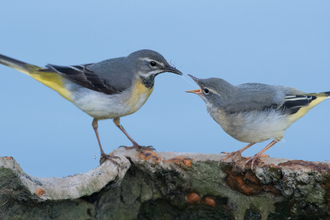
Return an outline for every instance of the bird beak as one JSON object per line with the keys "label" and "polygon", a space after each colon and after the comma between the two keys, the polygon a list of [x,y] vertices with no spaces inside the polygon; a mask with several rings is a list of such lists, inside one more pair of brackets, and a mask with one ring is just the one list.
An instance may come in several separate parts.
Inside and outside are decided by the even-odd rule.
{"label": "bird beak", "polygon": [[193,76],[189,74],[187,75],[190,76],[197,84],[198,82],[198,78]]}
{"label": "bird beak", "polygon": [[[189,93],[193,93],[199,95],[203,94],[202,93],[201,89],[196,89],[198,90],[189,90],[185,92]],[[189,74],[187,75],[190,76],[198,85],[198,78],[195,77]]]}
{"label": "bird beak", "polygon": [[201,92],[201,90],[199,89],[197,90],[192,90],[184,91],[188,93],[200,94]]}
{"label": "bird beak", "polygon": [[183,75],[181,71],[180,71],[174,67],[171,66],[167,66],[165,69],[166,72],[171,72],[179,75]]}

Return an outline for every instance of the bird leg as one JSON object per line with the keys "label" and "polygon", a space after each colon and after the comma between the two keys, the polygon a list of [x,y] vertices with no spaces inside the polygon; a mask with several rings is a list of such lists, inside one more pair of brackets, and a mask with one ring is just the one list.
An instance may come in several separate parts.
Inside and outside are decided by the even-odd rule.
{"label": "bird leg", "polygon": [[117,127],[121,130],[132,143],[134,145],[131,147],[123,146],[119,146],[125,148],[127,150],[131,149],[142,150],[156,150],[151,146],[141,146],[134,141],[125,130],[121,124],[120,123],[120,118],[114,118],[113,121]]}
{"label": "bird leg", "polygon": [[101,143],[99,138],[98,129],[97,131],[98,127],[98,120],[94,118],[92,124],[92,126],[94,130],[99,144],[101,155],[100,160],[100,164],[102,164],[105,160],[109,160],[119,167],[120,166],[117,162],[112,159],[113,158],[120,158],[116,156],[111,156],[107,154],[105,154],[102,148]]}
{"label": "bird leg", "polygon": [[233,153],[221,152],[222,154],[226,154],[227,156],[219,161],[219,163],[223,161],[224,161],[230,157],[232,157],[232,161],[233,160],[238,156],[242,157],[241,156],[241,153],[256,143],[251,143],[246,146],[237,151],[231,152]]}
{"label": "bird leg", "polygon": [[274,140],[270,143],[264,148],[259,152],[252,157],[251,157],[245,162],[243,166],[243,170],[244,170],[246,165],[250,162],[251,162],[251,170],[253,170],[253,166],[255,161],[259,158],[264,156],[264,154],[263,153],[277,143],[279,141]]}

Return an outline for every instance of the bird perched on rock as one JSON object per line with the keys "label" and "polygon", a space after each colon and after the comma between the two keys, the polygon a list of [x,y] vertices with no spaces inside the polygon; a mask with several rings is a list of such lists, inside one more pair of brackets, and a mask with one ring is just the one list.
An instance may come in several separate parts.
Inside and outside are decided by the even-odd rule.
{"label": "bird perched on rock", "polygon": [[199,79],[191,75],[188,75],[199,85],[200,89],[187,91],[198,95],[205,101],[208,111],[211,116],[223,129],[227,133],[234,138],[240,141],[249,143],[246,147],[231,153],[224,153],[228,155],[222,161],[231,157],[241,156],[242,152],[256,143],[272,139],[272,142],[259,152],[245,162],[243,168],[250,162],[252,170],[254,162],[267,150],[282,139],[285,131],[292,123],[296,121],[308,112],[312,108],[326,99],[330,97],[330,92],[314,93],[306,93],[290,87],[263,84],[259,83],[248,83],[235,86],[222,79],[218,78]]}
{"label": "bird perched on rock", "polygon": [[179,70],[169,64],[161,54],[151,50],[140,50],[130,54],[126,57],[115,58],[106,60],[96,63],[92,63],[80,65],[62,66],[48,64],[45,68],[33,65],[13,59],[4,55],[0,55],[0,64],[13,68],[28,75],[59,93],[64,98],[71,102],[77,107],[89,115],[94,118],[92,125],[98,141],[101,153],[100,162],[108,159],[117,165],[119,164],[112,159],[117,157],[105,154],[102,148],[98,133],[98,121],[105,119],[112,119],[116,125],[127,137],[134,145],[129,148],[142,149],[146,148],[139,145],[132,139],[120,124],[120,117],[126,116],[135,112],[142,107],[149,97],[153,90],[155,77],[159,74],[165,72],[171,72],[179,75],[183,75]]}

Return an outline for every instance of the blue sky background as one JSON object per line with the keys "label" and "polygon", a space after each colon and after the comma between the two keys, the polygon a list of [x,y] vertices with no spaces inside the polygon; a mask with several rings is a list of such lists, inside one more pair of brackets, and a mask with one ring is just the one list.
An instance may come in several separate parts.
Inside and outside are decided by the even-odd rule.
{"label": "blue sky background", "polygon": [[[121,122],[130,135],[141,145],[152,145],[159,151],[168,151],[206,153],[215,153],[236,151],[246,145],[230,137],[213,120],[207,113],[205,104],[198,96],[183,92],[197,87],[188,83],[185,79],[194,84],[187,74],[191,74],[199,78],[220,77],[234,84],[257,82],[295,87],[306,92],[330,91],[330,1],[322,1],[176,1],[34,1],[3,1],[0,8],[0,53],[24,61],[41,66],[51,63],[61,65],[83,64],[126,55],[140,49],[152,49],[157,51],[184,73],[184,78],[170,73],[161,74],[156,79],[154,92],[144,106],[135,114],[121,118]],[[0,122],[0,156],[13,156],[27,173],[42,177],[60,177],[88,171],[98,166],[100,152],[92,126],[92,118],[50,89],[21,73],[0,65]],[[266,152],[272,157],[317,161],[330,160],[329,130],[330,116],[330,101],[325,101],[313,109],[286,131],[283,142],[277,144]],[[105,151],[109,152],[121,145],[130,145],[129,141],[110,119],[99,122],[100,137]],[[268,141],[256,145],[244,152],[244,156],[252,156],[268,144]]]}

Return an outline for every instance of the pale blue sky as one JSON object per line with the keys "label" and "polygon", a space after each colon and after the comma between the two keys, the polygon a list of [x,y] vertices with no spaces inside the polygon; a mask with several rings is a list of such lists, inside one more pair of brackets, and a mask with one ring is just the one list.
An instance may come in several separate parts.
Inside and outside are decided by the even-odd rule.
{"label": "pale blue sky", "polygon": [[[191,74],[199,78],[220,77],[234,84],[257,82],[295,87],[306,92],[330,91],[330,1],[324,1],[124,1],[6,1],[1,4],[0,13],[0,53],[23,61],[42,66],[48,63],[62,65],[83,64],[126,55],[140,49],[152,49],[157,51],[184,73],[184,77],[192,83],[187,74]],[[55,92],[27,76],[1,65],[0,98],[1,102],[0,115],[0,156],[13,156],[27,173],[40,177],[65,176],[87,171],[97,166],[100,152],[92,126],[92,118],[61,97]],[[157,77],[154,91],[144,106],[135,114],[121,118],[121,122],[130,135],[141,145],[152,145],[159,151],[168,151],[206,153],[215,153],[236,151],[246,145],[230,137],[213,120],[207,113],[205,103],[197,96],[183,91],[197,88],[190,84],[182,77],[169,73],[164,73]],[[330,118],[330,101],[325,101],[316,107],[289,128],[285,134],[283,142],[277,144],[266,152],[273,157],[308,160],[330,160],[330,146],[328,141]],[[130,145],[129,141],[110,119],[99,123],[100,137],[105,151],[109,152],[121,145]],[[268,144],[268,141],[256,145],[246,151],[243,155],[252,156]]]}

